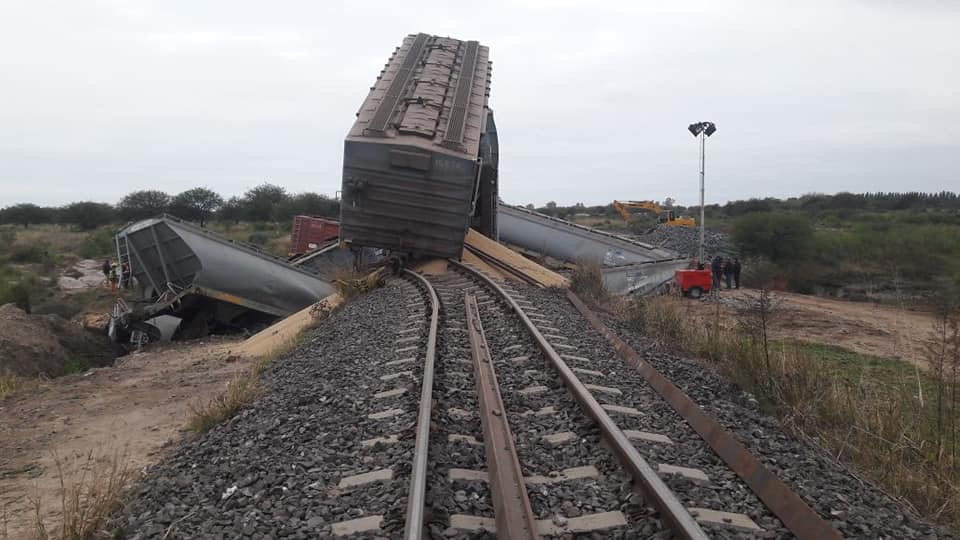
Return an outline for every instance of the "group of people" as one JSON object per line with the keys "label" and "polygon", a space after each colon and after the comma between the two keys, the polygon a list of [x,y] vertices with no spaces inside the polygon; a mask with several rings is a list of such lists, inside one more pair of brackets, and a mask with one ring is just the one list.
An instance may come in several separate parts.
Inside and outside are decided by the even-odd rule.
{"label": "group of people", "polygon": [[720,289],[725,282],[726,289],[734,288],[739,289],[740,285],[741,264],[738,258],[726,258],[718,255],[714,257],[711,263],[711,268],[713,279],[713,289]]}
{"label": "group of people", "polygon": [[131,274],[129,264],[125,262],[118,272],[118,266],[116,262],[112,262],[109,258],[104,260],[102,270],[108,284],[112,291],[116,291],[118,287],[118,281],[121,288],[128,288],[130,283],[130,278]]}

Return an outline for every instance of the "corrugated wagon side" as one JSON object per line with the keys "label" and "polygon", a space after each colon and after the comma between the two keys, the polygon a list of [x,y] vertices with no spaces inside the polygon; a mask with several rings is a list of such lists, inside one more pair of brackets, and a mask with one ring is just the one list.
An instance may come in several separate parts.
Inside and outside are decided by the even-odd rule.
{"label": "corrugated wagon side", "polygon": [[496,134],[488,104],[491,68],[487,48],[477,42],[420,34],[408,36],[390,59],[363,104],[345,142],[341,213],[341,240],[345,245],[377,247],[405,254],[447,257],[459,257],[466,232],[475,216],[496,216]]}

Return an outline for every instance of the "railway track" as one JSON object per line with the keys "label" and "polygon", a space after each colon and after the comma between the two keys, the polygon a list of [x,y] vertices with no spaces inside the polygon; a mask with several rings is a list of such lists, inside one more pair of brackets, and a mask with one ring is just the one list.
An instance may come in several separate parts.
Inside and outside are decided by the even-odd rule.
{"label": "railway track", "polygon": [[[710,537],[715,538],[837,538],[830,524],[852,537],[932,538],[950,535],[910,515],[904,508],[833,461],[789,437],[724,381],[691,363],[645,347],[643,359],[616,338],[577,298],[517,281],[491,281],[466,268],[452,265],[437,275],[403,274],[387,279],[387,285],[346,304],[261,376],[266,392],[225,423],[176,447],[168,457],[149,469],[113,521],[129,538],[200,537],[527,538],[537,536],[624,538]],[[736,441],[743,441],[804,498],[800,500]],[[710,412],[709,417],[651,366],[678,382]],[[520,279],[523,273],[492,268],[490,274]],[[712,418],[738,434],[735,441]]]}
{"label": "railway track", "polygon": [[[392,359],[383,363],[385,383],[410,377],[420,381],[414,442],[408,466],[378,474],[408,483],[403,536],[530,538],[586,533],[623,538],[648,537],[659,533],[680,538],[743,537],[790,533],[799,538],[839,538],[839,534],[774,477],[677,390],[612,335],[574,295],[570,300],[584,316],[584,328],[568,329],[526,296],[531,289],[495,281],[474,268],[450,261],[452,270],[428,277],[404,271],[404,292],[411,314],[399,326]],[[383,532],[386,516],[368,516],[332,525],[334,535]],[[384,400],[383,418],[402,414],[402,409],[390,408],[389,399],[418,394],[398,388],[379,390],[374,398]],[[387,422],[382,436],[363,442],[375,452],[402,442]],[[631,375],[624,360],[640,368]],[[621,358],[611,358],[604,348],[617,351]],[[385,479],[368,475],[361,480],[380,481]],[[582,332],[592,326],[592,341]],[[649,384],[636,384],[642,374]]]}

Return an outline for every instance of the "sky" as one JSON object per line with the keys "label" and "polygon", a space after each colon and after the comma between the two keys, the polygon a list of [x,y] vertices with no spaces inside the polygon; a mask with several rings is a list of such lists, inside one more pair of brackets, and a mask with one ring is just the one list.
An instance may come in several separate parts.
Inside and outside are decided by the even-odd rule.
{"label": "sky", "polygon": [[686,206],[698,202],[698,144],[685,127],[695,121],[713,121],[719,130],[706,142],[706,202],[846,191],[960,191],[960,2],[950,0],[646,1],[619,2],[547,0],[465,2],[293,1],[0,1],[0,207],[23,202],[58,205],[79,200],[115,202],[134,189],[159,189],[172,194],[201,185],[231,197],[266,181],[296,192],[313,191],[334,195],[341,182],[343,140],[362,101],[389,56],[406,34],[422,32],[474,40],[489,46],[493,67],[491,98],[499,132],[501,195],[509,203],[607,204],[614,199],[675,199]]}

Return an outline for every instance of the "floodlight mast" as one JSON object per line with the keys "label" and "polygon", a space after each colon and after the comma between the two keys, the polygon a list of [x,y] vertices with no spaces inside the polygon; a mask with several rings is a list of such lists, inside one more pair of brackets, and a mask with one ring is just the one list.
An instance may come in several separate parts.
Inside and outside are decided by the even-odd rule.
{"label": "floodlight mast", "polygon": [[700,234],[698,256],[698,263],[703,264],[704,260],[705,226],[705,184],[704,180],[705,166],[705,139],[713,134],[716,130],[715,124],[711,122],[698,122],[688,126],[688,129],[695,137],[699,138],[700,145],[699,168],[700,194]]}

